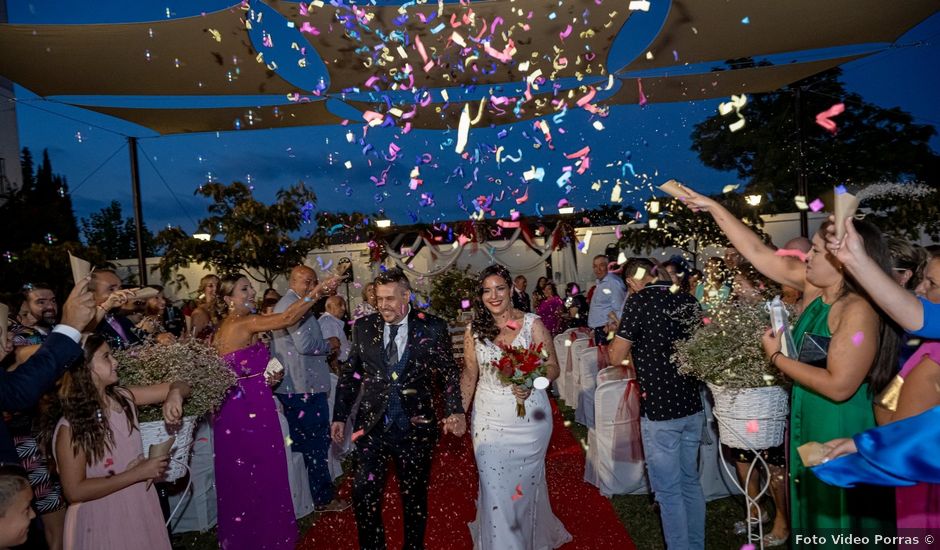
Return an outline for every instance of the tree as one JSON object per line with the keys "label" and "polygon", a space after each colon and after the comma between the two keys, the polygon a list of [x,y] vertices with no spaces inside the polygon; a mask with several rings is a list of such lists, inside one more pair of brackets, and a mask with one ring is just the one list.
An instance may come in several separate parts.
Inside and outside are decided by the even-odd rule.
{"label": "tree", "polygon": [[[933,126],[914,123],[911,115],[897,108],[886,109],[867,102],[857,94],[848,92],[840,79],[841,69],[832,69],[773,92],[749,96],[740,113],[747,120],[744,129],[731,133],[726,126],[737,119],[716,114],[695,126],[691,136],[693,149],[705,165],[721,170],[736,171],[738,177],[747,182],[747,192],[773,197],[767,207],[768,213],[793,211],[800,165],[800,147],[803,151],[803,172],[808,183],[808,202],[841,184],[863,184],[887,181],[918,180],[937,187],[937,156],[930,148],[929,140],[937,133]],[[833,135],[815,122],[815,116],[837,103],[845,103],[845,112],[833,118],[839,130]]]}
{"label": "tree", "polygon": [[[702,253],[708,246],[726,247],[730,244],[726,236],[711,216],[706,213],[695,213],[677,199],[671,197],[663,199],[651,199],[645,204],[651,222],[644,225],[629,225],[623,228],[618,244],[619,248],[630,248],[635,253],[643,252],[647,254],[654,249],[677,248],[681,250],[698,265]],[[756,209],[745,210],[743,198],[739,195],[726,194],[714,197],[745,223],[764,238],[764,233],[760,228],[763,224]]]}
{"label": "tree", "polygon": [[41,282],[50,285],[62,303],[74,285],[69,265],[68,252],[87,260],[94,266],[108,266],[107,258],[94,247],[87,247],[77,242],[63,242],[54,244],[35,243],[17,252],[6,251],[0,259],[0,263],[3,267],[0,279],[0,301],[12,306],[18,302],[16,296],[24,284]]}
{"label": "tree", "polygon": [[4,201],[0,208],[0,217],[4,222],[4,231],[0,232],[0,248],[4,251],[19,252],[35,244],[51,244],[57,242],[78,242],[78,231],[66,180],[63,176],[54,173],[47,151],[43,151],[43,162],[34,174],[32,155],[28,148],[24,148],[21,156],[24,181],[21,188],[7,193]]}
{"label": "tree", "polygon": [[[105,257],[112,259],[137,258],[136,226],[133,217],[123,218],[121,204],[114,199],[109,205],[81,220],[82,230],[85,243],[96,246]],[[142,229],[142,238],[145,257],[155,256],[158,252],[152,232],[145,225]]]}
{"label": "tree", "polygon": [[201,186],[195,193],[213,200],[208,209],[211,215],[198,223],[199,232],[212,236],[208,241],[194,239],[178,228],[163,229],[156,237],[157,245],[165,247],[165,253],[160,262],[159,269],[164,280],[170,279],[172,270],[187,266],[193,261],[207,264],[223,275],[242,273],[271,287],[277,277],[287,273],[290,268],[303,262],[310,250],[315,248],[315,239],[309,236],[297,238],[293,236],[311,221],[311,215],[316,202],[316,195],[301,183],[278,191],[275,204],[267,205],[254,198],[249,187],[239,181],[228,185],[217,183],[208,183]]}
{"label": "tree", "polygon": [[462,311],[470,311],[470,309],[462,307],[465,300],[472,304],[477,288],[477,273],[470,273],[470,266],[460,269],[455,266],[452,266],[443,272],[433,277],[430,294],[429,305],[434,314],[446,320],[450,323],[454,323]]}

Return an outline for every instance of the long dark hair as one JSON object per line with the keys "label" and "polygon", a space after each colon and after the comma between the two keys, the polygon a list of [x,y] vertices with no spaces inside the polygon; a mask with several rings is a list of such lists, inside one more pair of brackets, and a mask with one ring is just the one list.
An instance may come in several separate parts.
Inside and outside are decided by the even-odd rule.
{"label": "long dark hair", "polygon": [[473,304],[474,317],[471,323],[471,329],[473,334],[477,341],[483,342],[486,340],[494,341],[499,333],[499,328],[496,324],[495,319],[485,305],[482,299],[483,291],[483,284],[486,279],[491,276],[497,276],[503,279],[510,288],[512,285],[512,279],[509,270],[504,266],[497,264],[493,264],[481,271],[478,277],[476,294]]}
{"label": "long dark hair", "polygon": [[[115,442],[114,435],[110,425],[108,405],[101,397],[94,383],[91,370],[93,356],[108,341],[97,333],[88,336],[83,346],[83,358],[70,367],[61,380],[57,396],[44,415],[43,443],[50,449],[53,434],[59,418],[63,417],[69,422],[72,432],[71,443],[73,451],[83,450],[88,466],[100,462],[113,447]],[[125,412],[129,430],[137,429],[135,410],[128,390],[115,383],[105,388],[105,394],[119,404]]]}
{"label": "long dark hair", "polygon": [[[852,292],[868,301],[880,317],[880,327],[877,354],[866,378],[869,385],[869,395],[875,395],[881,392],[890,382],[897,372],[898,353],[903,331],[870,297],[864,289],[849,273],[845,273],[841,296]],[[890,250],[882,232],[874,225],[863,220],[853,220],[855,229],[863,239],[866,254],[876,262],[883,272],[890,277],[892,273],[893,262]],[[826,221],[819,231],[825,231],[831,223]]]}

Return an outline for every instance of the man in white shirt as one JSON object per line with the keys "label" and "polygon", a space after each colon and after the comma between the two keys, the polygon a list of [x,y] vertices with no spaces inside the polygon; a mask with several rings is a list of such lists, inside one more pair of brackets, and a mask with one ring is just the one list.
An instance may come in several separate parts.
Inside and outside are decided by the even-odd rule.
{"label": "man in white shirt", "polygon": [[599,345],[608,343],[608,337],[615,329],[619,320],[627,294],[625,285],[621,278],[608,271],[609,261],[605,255],[596,255],[592,265],[596,281],[596,286],[591,300],[588,318],[588,326],[594,330],[595,336],[595,342]]}
{"label": "man in white shirt", "polygon": [[350,344],[345,332],[343,318],[345,317],[346,305],[344,298],[335,295],[328,298],[325,305],[325,313],[319,317],[319,323],[323,337],[330,344],[331,352],[331,357],[335,356],[339,362],[345,362],[349,356]]}

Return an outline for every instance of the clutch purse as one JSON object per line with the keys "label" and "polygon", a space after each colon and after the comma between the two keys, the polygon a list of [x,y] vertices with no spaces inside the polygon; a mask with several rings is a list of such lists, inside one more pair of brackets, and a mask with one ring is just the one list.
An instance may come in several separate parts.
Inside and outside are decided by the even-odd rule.
{"label": "clutch purse", "polygon": [[268,383],[279,375],[284,372],[284,366],[276,357],[272,357],[269,361],[265,369],[264,374],[264,378]]}
{"label": "clutch purse", "polygon": [[800,351],[798,357],[798,361],[819,368],[825,369],[827,365],[828,350],[831,338],[808,333],[803,335]]}

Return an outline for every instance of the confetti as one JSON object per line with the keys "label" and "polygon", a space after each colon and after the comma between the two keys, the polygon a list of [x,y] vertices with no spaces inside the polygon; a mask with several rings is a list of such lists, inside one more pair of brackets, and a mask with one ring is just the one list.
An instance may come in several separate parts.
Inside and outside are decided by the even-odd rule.
{"label": "confetti", "polygon": [[853,345],[857,347],[861,345],[864,340],[864,332],[862,331],[858,331],[853,335],[852,340]]}
{"label": "confetti", "polygon": [[515,492],[516,493],[511,496],[512,501],[516,501],[523,497],[522,488],[521,484],[517,484],[515,491]]}
{"label": "confetti", "polygon": [[814,212],[818,212],[822,210],[825,206],[823,202],[818,198],[816,198],[809,204],[809,208]]}
{"label": "confetti", "polygon": [[843,113],[845,109],[844,103],[837,103],[828,109],[816,115],[816,123],[834,135],[839,130],[836,124],[831,118]]}
{"label": "confetti", "polygon": [[646,0],[631,0],[627,8],[631,11],[641,11],[648,12],[651,5],[650,1]]}
{"label": "confetti", "polygon": [[798,259],[802,262],[807,262],[807,254],[800,250],[794,249],[779,249],[775,251],[775,256],[788,257],[794,257]]}
{"label": "confetti", "polygon": [[803,210],[807,210],[809,207],[806,202],[806,197],[801,195],[794,196],[794,202],[798,209]]}
{"label": "confetti", "polygon": [[755,433],[759,432],[759,423],[756,419],[752,419],[747,421],[746,426],[746,431],[749,433]]}
{"label": "confetti", "polygon": [[461,301],[461,305],[462,309],[468,309],[472,306],[470,300],[465,299]]}

